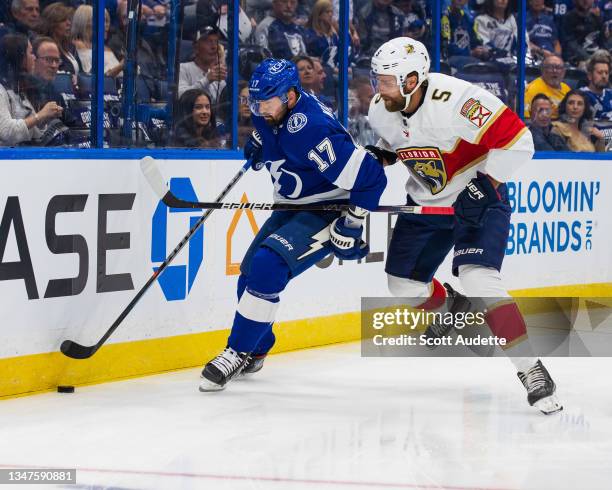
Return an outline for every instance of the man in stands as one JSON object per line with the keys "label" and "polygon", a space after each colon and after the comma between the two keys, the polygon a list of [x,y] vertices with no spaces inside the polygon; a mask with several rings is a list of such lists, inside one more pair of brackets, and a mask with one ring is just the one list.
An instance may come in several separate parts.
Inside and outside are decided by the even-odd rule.
{"label": "man in stands", "polygon": [[555,54],[546,58],[541,65],[542,75],[528,84],[525,93],[525,118],[530,117],[530,105],[532,100],[536,94],[542,93],[548,96],[552,104],[552,119],[558,118],[558,106],[563,99],[566,93],[570,91],[570,87],[562,81],[565,75],[565,69],[563,59]]}
{"label": "man in stands", "polygon": [[588,97],[594,112],[594,119],[612,121],[612,91],[609,87],[609,79],[610,67],[612,58],[607,51],[602,50],[595,53],[589,60],[587,64],[587,76],[590,84],[582,89]]}
{"label": "man in stands", "polygon": [[70,94],[60,94],[53,84],[56,78],[60,64],[60,52],[56,43],[51,37],[36,37],[32,44],[32,48],[35,56],[34,69],[31,79],[32,85],[36,89],[32,91],[31,100],[35,107],[43,107],[47,102],[54,101],[63,108],[62,117],[62,121],[68,126],[73,126],[76,122],[73,116],[68,109],[68,104],[70,99],[74,99],[74,95]]}
{"label": "man in stands", "polygon": [[197,32],[194,44],[194,61],[181,63],[179,74],[179,96],[189,89],[200,89],[205,91],[211,95],[213,104],[218,102],[221,94],[226,85],[227,71],[224,52],[219,43],[220,39],[220,32],[216,27],[210,26],[201,29]]}
{"label": "man in stands", "polygon": [[40,19],[40,9],[39,0],[12,0],[11,5],[11,11],[14,21],[6,26],[9,32],[25,34],[30,40],[36,36],[35,30],[38,26]]}
{"label": "man in stands", "polygon": [[296,23],[296,11],[298,3],[297,0],[272,0],[272,14],[263,19],[256,29],[255,36],[256,42],[261,46],[268,48],[272,53],[274,57],[289,60],[297,56],[307,54],[305,43],[306,34],[304,28]]}
{"label": "man in stands", "polygon": [[533,99],[531,103],[531,117],[529,127],[533,138],[534,146],[536,151],[570,151],[564,139],[555,132],[551,132],[552,126],[551,121],[552,105],[550,99],[545,95],[539,92]]}
{"label": "man in stands", "polygon": [[565,59],[574,65],[583,68],[588,58],[598,49],[606,49],[609,33],[605,32],[603,22],[600,16],[592,11],[594,0],[575,0],[573,9],[566,15],[562,18],[562,33],[563,51]]}

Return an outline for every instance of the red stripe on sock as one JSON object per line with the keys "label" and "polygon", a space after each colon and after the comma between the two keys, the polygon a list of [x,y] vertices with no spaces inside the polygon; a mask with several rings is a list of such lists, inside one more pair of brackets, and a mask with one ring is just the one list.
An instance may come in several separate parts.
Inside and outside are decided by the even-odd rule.
{"label": "red stripe on sock", "polygon": [[526,334],[526,325],[523,317],[516,303],[512,302],[494,308],[486,313],[485,318],[493,334],[500,338],[505,338],[508,343],[513,341]]}
{"label": "red stripe on sock", "polygon": [[433,310],[438,308],[443,305],[446,298],[446,290],[442,284],[438,280],[434,278],[432,281],[433,285],[433,290],[431,295],[425,302],[415,308],[426,310]]}

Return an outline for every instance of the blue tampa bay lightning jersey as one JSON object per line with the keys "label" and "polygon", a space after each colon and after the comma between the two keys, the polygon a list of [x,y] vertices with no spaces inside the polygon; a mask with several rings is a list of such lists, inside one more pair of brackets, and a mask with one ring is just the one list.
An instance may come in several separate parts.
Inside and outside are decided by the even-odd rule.
{"label": "blue tampa bay lightning jersey", "polygon": [[386,177],[382,166],[363,148],[356,145],[349,134],[334,116],[330,109],[321,103],[315,96],[300,92],[300,97],[295,107],[289,111],[284,121],[279,125],[274,127],[265,122],[264,117],[252,116],[253,121],[262,138],[263,144],[263,157],[274,182],[274,202],[303,204],[318,202],[348,202],[370,210],[376,208],[386,185]]}

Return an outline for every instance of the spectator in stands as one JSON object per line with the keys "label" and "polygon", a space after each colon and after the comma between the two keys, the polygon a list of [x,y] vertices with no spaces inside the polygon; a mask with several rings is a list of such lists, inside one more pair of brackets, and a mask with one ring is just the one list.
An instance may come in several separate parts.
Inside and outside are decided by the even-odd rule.
{"label": "spectator in stands", "polygon": [[313,64],[315,75],[315,83],[314,90],[316,95],[323,93],[325,87],[325,83],[327,78],[327,75],[320,59],[316,57],[311,57]]}
{"label": "spectator in stands", "polygon": [[552,14],[547,11],[544,0],[529,0],[529,4],[526,16],[526,26],[528,35],[530,51],[533,57],[541,60],[553,54],[561,56],[561,45],[559,39],[557,27]]}
{"label": "spectator in stands", "polygon": [[11,13],[14,20],[13,22],[7,25],[9,32],[17,33],[21,33],[32,39],[36,36],[36,32],[39,26],[40,18],[40,9],[39,0],[13,0],[10,2],[11,8]]}
{"label": "spectator in stands", "polygon": [[251,112],[249,107],[248,98],[249,91],[248,88],[248,82],[244,80],[239,80],[239,98],[238,121],[238,146],[242,148],[248,139],[254,129],[251,118]]}
{"label": "spectator in stands", "polygon": [[605,138],[603,133],[598,129],[593,126],[592,115],[592,111],[586,95],[581,90],[572,90],[566,94],[559,107],[559,120],[552,123],[554,132],[564,138],[571,151],[594,152],[596,151],[601,152],[605,151]]}
{"label": "spectator in stands", "polygon": [[272,5],[272,15],[265,18],[258,26],[255,33],[256,43],[269,49],[275,58],[283,58],[289,60],[296,56],[307,54],[305,42],[306,36],[306,32],[304,28],[296,23],[296,11],[298,3],[297,0],[273,0]]}
{"label": "spectator in stands", "polygon": [[[153,99],[160,100],[162,99],[161,87],[159,81],[165,79],[166,75],[166,57],[164,54],[164,46],[158,45],[152,45],[144,36],[138,36],[136,54],[138,75],[146,85]],[[118,29],[110,29],[107,43],[108,47],[112,50],[116,58],[121,61],[126,58],[126,44],[128,25],[128,17],[127,2],[124,0],[119,0],[117,7],[117,15]]]}
{"label": "spectator in stands", "polygon": [[511,14],[509,0],[485,0],[483,11],[485,12],[475,18],[475,29],[477,34],[484,44],[490,50],[492,59],[505,64],[510,64],[515,62],[514,58],[516,54],[518,35],[517,25],[514,16]]}
{"label": "spectator in stands", "polygon": [[[328,77],[327,73],[320,59],[316,57],[311,57],[315,75],[314,88],[313,86],[314,93],[319,99],[323,103],[335,111],[337,107],[336,101],[334,95],[334,90],[333,83],[331,86],[326,84]],[[330,71],[332,70],[328,67]]]}
{"label": "spectator in stands", "polygon": [[21,34],[7,34],[0,41],[0,146],[14,146],[18,144],[39,139],[42,135],[48,122],[52,119],[61,117],[62,109],[56,102],[48,102],[40,111],[36,112],[27,95],[28,88],[27,77],[33,73],[35,60],[31,45],[27,37]]}
{"label": "spectator in stands", "polygon": [[594,13],[592,10],[594,0],[575,0],[575,7],[562,19],[563,47],[564,57],[572,64],[584,69],[587,60],[593,53],[599,49],[606,49],[608,40],[605,32],[603,23],[598,13]]}
{"label": "spectator in stands", "polygon": [[225,146],[225,142],[222,138],[218,131],[214,112],[211,103],[211,98],[204,90],[198,89],[189,89],[183,93],[179,100],[177,125],[175,131],[175,145],[179,147],[200,148],[220,148]]}
{"label": "spectator in stands", "polygon": [[53,39],[48,37],[40,36],[33,41],[32,48],[35,59],[31,81],[31,86],[35,89],[29,94],[29,98],[34,107],[41,107],[48,101],[54,100],[64,106],[62,98],[55,90],[53,86],[61,60],[59,49]]}
{"label": "spectator in stands", "polygon": [[371,99],[374,93],[370,80],[366,77],[358,77],[352,81],[349,93],[349,108],[348,131],[354,137],[357,142],[363,146],[370,144],[375,145],[378,140],[378,136],[374,132],[369,123],[367,116]]}
{"label": "spectator in stands", "polygon": [[316,75],[314,63],[311,57],[303,55],[296,57],[292,60],[295,64],[298,70],[301,85],[304,91],[311,94],[316,94],[315,90],[318,86],[319,82]]}
{"label": "spectator in stands", "polygon": [[377,49],[385,42],[399,34],[398,29],[402,22],[403,18],[402,12],[391,6],[392,0],[372,0],[371,2],[367,2],[358,10],[357,15],[358,24],[357,27],[361,44],[361,51],[363,55],[372,56]]}
{"label": "spectator in stands", "polygon": [[335,27],[332,3],[328,0],[317,0],[313,7],[310,17],[306,25],[306,45],[309,55],[321,58],[325,64],[331,67],[338,67],[339,62],[338,51],[340,49],[339,42],[339,37]]}
{"label": "spectator in stands", "polygon": [[612,60],[609,52],[602,50],[596,52],[589,60],[587,64],[587,75],[589,82],[588,87],[583,87],[582,89],[589,99],[591,106],[594,110],[594,120],[601,120],[612,121],[612,89],[609,88],[609,77]]}
{"label": "spectator in stands", "polygon": [[203,90],[210,94],[215,104],[219,101],[222,92],[226,86],[227,70],[224,50],[220,43],[220,32],[215,26],[208,26],[198,30],[194,44],[194,61],[180,64],[178,92],[180,96],[190,89],[198,89]]}
{"label": "spectator in stands", "polygon": [[489,50],[482,43],[475,31],[473,19],[466,13],[465,8],[468,0],[451,0],[450,5],[442,12],[441,25],[442,49],[444,56],[452,67],[460,69],[466,64],[488,59],[489,55]]}
{"label": "spectator in stands", "polygon": [[74,74],[78,74],[81,69],[78,59],[78,55],[76,49],[72,43],[71,30],[72,19],[74,10],[60,2],[55,2],[44,8],[42,15],[41,32],[47,36],[53,38],[60,50],[61,63],[59,69],[62,72]]}
{"label": "spectator in stands", "polygon": [[[81,5],[76,10],[72,20],[71,33],[74,45],[76,49],[82,71],[87,73],[91,73],[92,65],[92,54],[93,10],[92,6],[86,5]],[[123,68],[123,63],[118,60],[111,49],[105,45],[104,54],[104,75],[114,77],[121,75]],[[110,14],[105,9],[105,39],[107,38],[110,27]]]}
{"label": "spectator in stands", "polygon": [[[349,0],[349,33],[351,45],[355,51],[359,51],[361,42],[359,36],[357,29],[355,26],[355,21],[353,5],[353,0]],[[339,31],[339,25],[338,20],[340,17],[340,0],[332,0],[334,12],[333,14],[335,27],[336,31]]]}
{"label": "spectator in stands", "polygon": [[546,58],[541,65],[541,77],[537,78],[528,84],[525,93],[525,116],[527,119],[530,115],[530,105],[531,101],[536,94],[541,93],[545,94],[550,99],[552,106],[552,118],[557,120],[558,114],[558,107],[561,101],[570,90],[570,87],[562,81],[565,74],[565,69],[563,59],[555,54]]}
{"label": "spectator in stands", "polygon": [[532,134],[534,145],[536,151],[570,151],[564,138],[557,133],[552,131],[553,127],[551,123],[552,105],[550,99],[543,93],[536,94],[531,103],[531,118],[528,126]]}

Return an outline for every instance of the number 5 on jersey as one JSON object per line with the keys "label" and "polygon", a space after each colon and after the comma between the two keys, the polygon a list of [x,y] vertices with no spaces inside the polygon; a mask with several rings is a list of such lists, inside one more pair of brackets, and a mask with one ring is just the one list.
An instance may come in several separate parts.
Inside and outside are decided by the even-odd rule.
{"label": "number 5 on jersey", "polygon": [[[332,164],[336,161],[336,158],[331,141],[326,136],[316,147],[317,153],[314,149],[309,151],[308,158],[316,163],[318,167],[321,172],[325,170]],[[324,153],[327,153],[327,157],[328,163],[323,159]]]}

